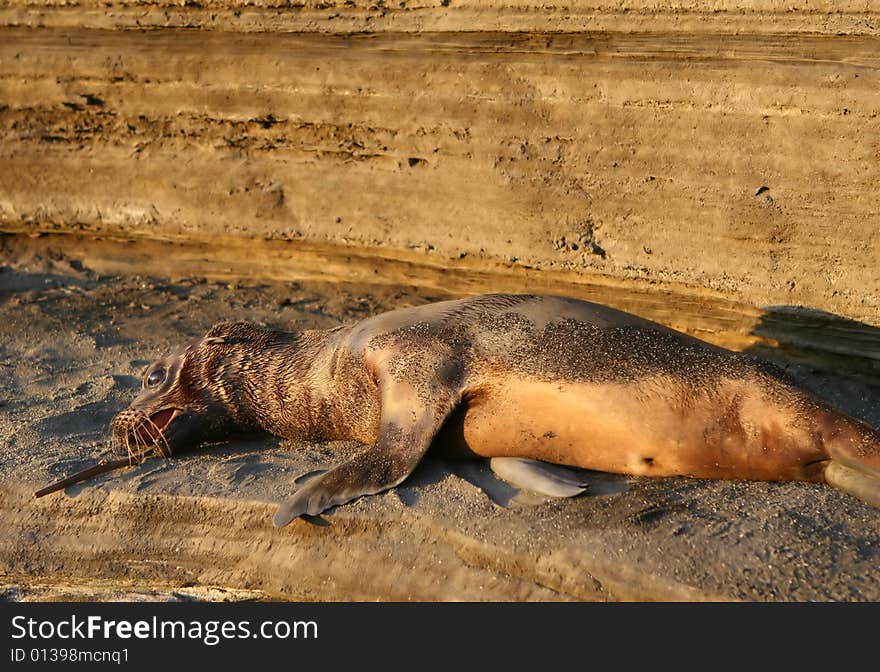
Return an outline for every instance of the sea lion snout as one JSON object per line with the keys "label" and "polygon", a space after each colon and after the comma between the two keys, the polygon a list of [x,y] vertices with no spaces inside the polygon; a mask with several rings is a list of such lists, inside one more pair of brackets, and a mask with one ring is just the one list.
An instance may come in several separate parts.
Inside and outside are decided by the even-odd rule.
{"label": "sea lion snout", "polygon": [[151,415],[141,409],[130,407],[117,414],[111,422],[112,442],[112,447],[115,453],[133,455],[152,445],[158,454],[166,455],[171,453],[171,446],[164,432],[173,418],[178,413],[177,409],[163,409]]}

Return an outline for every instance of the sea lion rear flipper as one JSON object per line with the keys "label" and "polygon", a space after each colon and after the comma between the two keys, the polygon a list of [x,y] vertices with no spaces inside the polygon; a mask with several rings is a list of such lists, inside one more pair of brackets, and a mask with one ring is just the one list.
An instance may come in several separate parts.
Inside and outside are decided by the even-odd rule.
{"label": "sea lion rear flipper", "polygon": [[[290,499],[280,505],[272,521],[276,527],[284,526],[303,514],[314,516],[331,507],[345,503],[362,496],[377,493],[396,486],[410,474],[427,451],[436,433],[459,400],[458,395],[436,381],[425,381],[425,385],[434,386],[429,395],[419,395],[412,384],[380,379],[382,402],[379,438],[375,445],[339,466],[304,483]],[[433,405],[427,406],[420,399],[430,399]]]}
{"label": "sea lion rear flipper", "polygon": [[578,477],[574,471],[562,466],[525,458],[500,457],[490,459],[490,468],[500,478],[517,487],[553,497],[563,498],[576,496],[584,492],[588,488],[588,483]]}

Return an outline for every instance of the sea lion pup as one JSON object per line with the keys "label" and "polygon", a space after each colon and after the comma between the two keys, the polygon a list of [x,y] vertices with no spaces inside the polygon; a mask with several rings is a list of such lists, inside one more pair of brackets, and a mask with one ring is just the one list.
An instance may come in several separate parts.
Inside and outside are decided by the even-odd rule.
{"label": "sea lion pup", "polygon": [[220,439],[236,428],[264,430],[283,437],[315,441],[355,440],[371,446],[350,460],[306,481],[277,511],[276,525],[396,486],[411,473],[432,443],[469,455],[491,458],[498,470],[537,490],[545,486],[555,494],[574,494],[583,488],[546,474],[543,462],[625,474],[711,478],[825,481],[880,507],[880,432],[838,412],[799,387],[772,364],[714,346],[639,317],[593,303],[563,297],[496,294],[396,310],[328,331],[280,332],[244,323],[218,323],[202,338],[149,366],[144,376],[142,393],[112,421],[113,444],[130,448],[151,445],[163,455],[183,445]]}

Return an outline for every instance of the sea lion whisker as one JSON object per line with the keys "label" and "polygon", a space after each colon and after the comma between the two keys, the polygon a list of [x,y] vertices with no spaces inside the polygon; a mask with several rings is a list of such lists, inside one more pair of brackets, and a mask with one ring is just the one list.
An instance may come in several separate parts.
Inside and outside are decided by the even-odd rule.
{"label": "sea lion whisker", "polygon": [[[132,446],[132,441],[131,443],[132,435],[127,435],[125,441],[127,453],[127,457],[129,461],[129,464],[134,464],[135,449]],[[137,434],[133,435],[135,446],[135,448],[139,447]]]}
{"label": "sea lion whisker", "polygon": [[158,455],[164,457],[171,457],[171,449],[167,439],[164,434],[163,429],[158,426],[152,419],[151,417],[147,417],[147,421],[155,431],[155,434],[152,438],[153,444]]}
{"label": "sea lion whisker", "polygon": [[163,457],[171,457],[172,453],[172,449],[170,443],[165,435],[164,428],[159,430],[159,435],[161,438],[163,447],[162,452]]}
{"label": "sea lion whisker", "polygon": [[136,436],[132,444],[134,444],[129,453],[129,457],[131,464],[135,464],[135,455],[146,447],[143,440]]}
{"label": "sea lion whisker", "polygon": [[122,438],[121,442],[124,448],[125,448],[126,456],[130,456],[132,453],[130,445],[130,439],[127,433]]}
{"label": "sea lion whisker", "polygon": [[136,457],[146,452],[156,455],[156,449],[155,442],[149,441],[139,433],[135,433],[135,442],[138,449],[132,459],[141,459]]}

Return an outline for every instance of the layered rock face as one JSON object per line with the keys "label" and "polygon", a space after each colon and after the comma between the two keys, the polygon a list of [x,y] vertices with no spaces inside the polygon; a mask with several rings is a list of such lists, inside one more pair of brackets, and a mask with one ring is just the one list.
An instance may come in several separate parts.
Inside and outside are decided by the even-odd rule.
{"label": "layered rock face", "polygon": [[808,2],[795,11],[769,0],[704,3],[641,1],[624,3],[442,2],[96,2],[52,3],[6,0],[0,4],[0,224],[5,231],[75,230],[176,239],[203,239],[219,235],[342,244],[381,251],[418,251],[428,263],[481,260],[716,293],[755,306],[807,306],[875,325],[880,323],[880,200],[875,186],[880,182],[880,14],[861,3]]}

